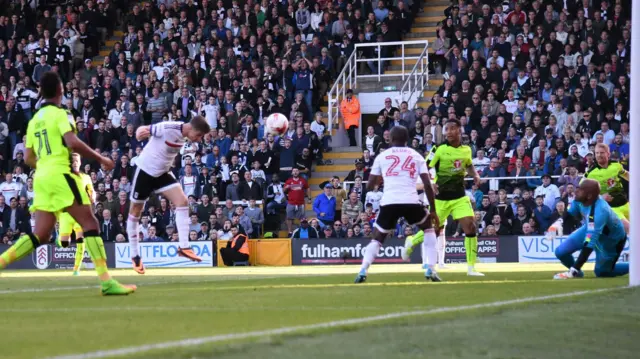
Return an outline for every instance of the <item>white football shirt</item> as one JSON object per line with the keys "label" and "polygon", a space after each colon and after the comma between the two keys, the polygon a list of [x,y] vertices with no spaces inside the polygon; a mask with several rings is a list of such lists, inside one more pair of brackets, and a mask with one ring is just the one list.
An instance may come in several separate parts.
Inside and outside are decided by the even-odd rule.
{"label": "white football shirt", "polygon": [[407,147],[391,147],[378,155],[375,159],[371,170],[371,174],[383,177],[384,185],[384,189],[382,198],[380,202],[381,206],[393,204],[420,204],[420,198],[415,187],[420,174],[428,173],[428,169],[425,160],[418,152],[411,148]]}
{"label": "white football shirt", "polygon": [[182,122],[167,121],[156,124],[150,126],[151,135],[148,143],[143,149],[139,157],[136,161],[137,166],[148,174],[154,177],[158,177],[170,171],[176,156],[180,151],[185,142],[182,132]]}

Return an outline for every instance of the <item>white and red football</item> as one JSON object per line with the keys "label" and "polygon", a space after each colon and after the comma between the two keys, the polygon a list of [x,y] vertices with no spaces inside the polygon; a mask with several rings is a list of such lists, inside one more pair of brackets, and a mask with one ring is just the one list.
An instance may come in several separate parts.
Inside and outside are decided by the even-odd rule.
{"label": "white and red football", "polygon": [[281,136],[287,132],[289,123],[287,118],[285,115],[278,113],[273,113],[267,117],[265,125],[265,132],[271,134]]}

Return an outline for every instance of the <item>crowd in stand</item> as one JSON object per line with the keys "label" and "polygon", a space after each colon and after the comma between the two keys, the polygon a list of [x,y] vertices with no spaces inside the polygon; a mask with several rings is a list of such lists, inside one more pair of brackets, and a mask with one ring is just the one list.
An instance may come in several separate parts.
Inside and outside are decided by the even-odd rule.
{"label": "crowd in stand", "polygon": [[[31,170],[24,162],[24,135],[29,121],[38,108],[38,82],[44,72],[57,71],[65,83],[64,106],[74,115],[79,138],[116,161],[116,168],[108,172],[94,163],[83,161],[82,170],[91,176],[96,192],[95,212],[99,219],[105,241],[127,241],[125,222],[128,214],[130,185],[138,156],[145,144],[134,137],[137,126],[165,121],[188,121],[197,114],[204,116],[214,130],[200,143],[185,143],[176,161],[174,171],[189,199],[192,213],[191,240],[229,239],[232,225],[239,225],[252,239],[266,231],[277,230],[285,215],[290,234],[304,216],[305,203],[311,202],[307,181],[315,164],[323,164],[322,153],[330,149],[326,122],[320,110],[325,104],[324,95],[358,42],[398,40],[407,31],[420,3],[416,0],[412,11],[403,1],[332,1],[168,0],[133,2],[119,0],[55,1],[0,0],[0,166],[7,177],[0,187],[0,238],[7,244],[22,232],[30,232],[32,220],[28,208],[33,196]],[[176,240],[173,205],[160,197],[151,199],[141,220],[142,239],[146,241]],[[264,119],[275,111],[289,117],[289,131],[282,138],[264,134]]]}
{"label": "crowd in stand", "polygon": [[[479,187],[469,185],[467,192],[475,206],[478,231],[485,235],[521,235],[542,234],[558,218],[566,218],[567,208],[575,197],[575,189],[584,172],[594,165],[594,146],[599,143],[608,145],[612,159],[629,167],[630,26],[630,1],[609,1],[570,0],[562,1],[508,1],[500,2],[459,0],[448,7],[436,30],[430,58],[430,73],[443,73],[444,80],[428,108],[410,109],[406,102],[397,108],[388,97],[374,126],[369,127],[363,143],[365,151],[373,156],[389,146],[389,129],[397,124],[410,128],[412,139],[411,146],[427,155],[443,142],[443,127],[449,118],[458,118],[464,126],[463,143],[473,148],[473,163],[483,179]],[[446,232],[449,236],[462,233],[454,221],[449,221]],[[564,233],[569,233],[577,223],[565,219]]]}

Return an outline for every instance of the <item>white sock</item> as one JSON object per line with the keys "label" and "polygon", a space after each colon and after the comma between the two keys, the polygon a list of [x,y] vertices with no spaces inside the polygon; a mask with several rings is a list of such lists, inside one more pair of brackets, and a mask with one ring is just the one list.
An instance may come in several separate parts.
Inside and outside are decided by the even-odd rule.
{"label": "white sock", "polygon": [[139,256],[139,237],[138,239],[139,231],[139,218],[132,215],[128,216],[126,227],[127,225],[128,240],[129,238],[130,253],[132,258],[138,256]]}
{"label": "white sock", "polygon": [[380,242],[376,240],[372,240],[365,248],[365,250],[362,261],[361,272],[363,271],[366,273],[371,264],[372,264],[377,256],[381,246]]}
{"label": "white sock", "polygon": [[437,238],[438,263],[438,264],[443,265],[444,265],[445,261],[446,238],[444,234],[444,229],[442,229],[440,234]]}
{"label": "white sock", "polygon": [[190,221],[189,214],[189,207],[176,207],[176,227],[178,232],[179,240],[179,248],[190,248],[189,239],[189,225]]}
{"label": "white sock", "polygon": [[436,243],[437,241],[434,229],[424,230],[424,240],[422,244],[423,260],[423,264],[426,264],[429,268],[434,269],[435,264],[437,263],[438,257],[438,253],[436,247]]}

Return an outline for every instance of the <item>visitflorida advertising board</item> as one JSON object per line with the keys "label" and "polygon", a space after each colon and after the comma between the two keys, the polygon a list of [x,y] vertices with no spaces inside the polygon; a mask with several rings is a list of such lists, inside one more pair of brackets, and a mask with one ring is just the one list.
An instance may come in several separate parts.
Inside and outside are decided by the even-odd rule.
{"label": "visitflorida advertising board", "polygon": [[[178,242],[146,242],[140,243],[140,254],[144,261],[145,267],[163,267],[167,268],[180,267],[211,267],[215,265],[216,252],[212,241],[199,241],[197,242],[190,242],[191,247],[196,254],[202,258],[202,262],[194,262],[178,255]],[[115,264],[116,268],[132,268],[130,248],[128,243],[116,243],[115,248]]]}
{"label": "visitflorida advertising board", "polygon": [[[518,243],[519,263],[534,263],[553,262],[557,264],[558,260],[555,255],[555,251],[567,237],[557,237],[553,240],[548,239],[544,236],[520,236],[518,239]],[[619,260],[621,262],[628,262],[629,258],[629,242],[627,241]],[[589,261],[595,261],[595,250],[589,258]],[[576,259],[579,254],[579,250],[573,254]]]}

